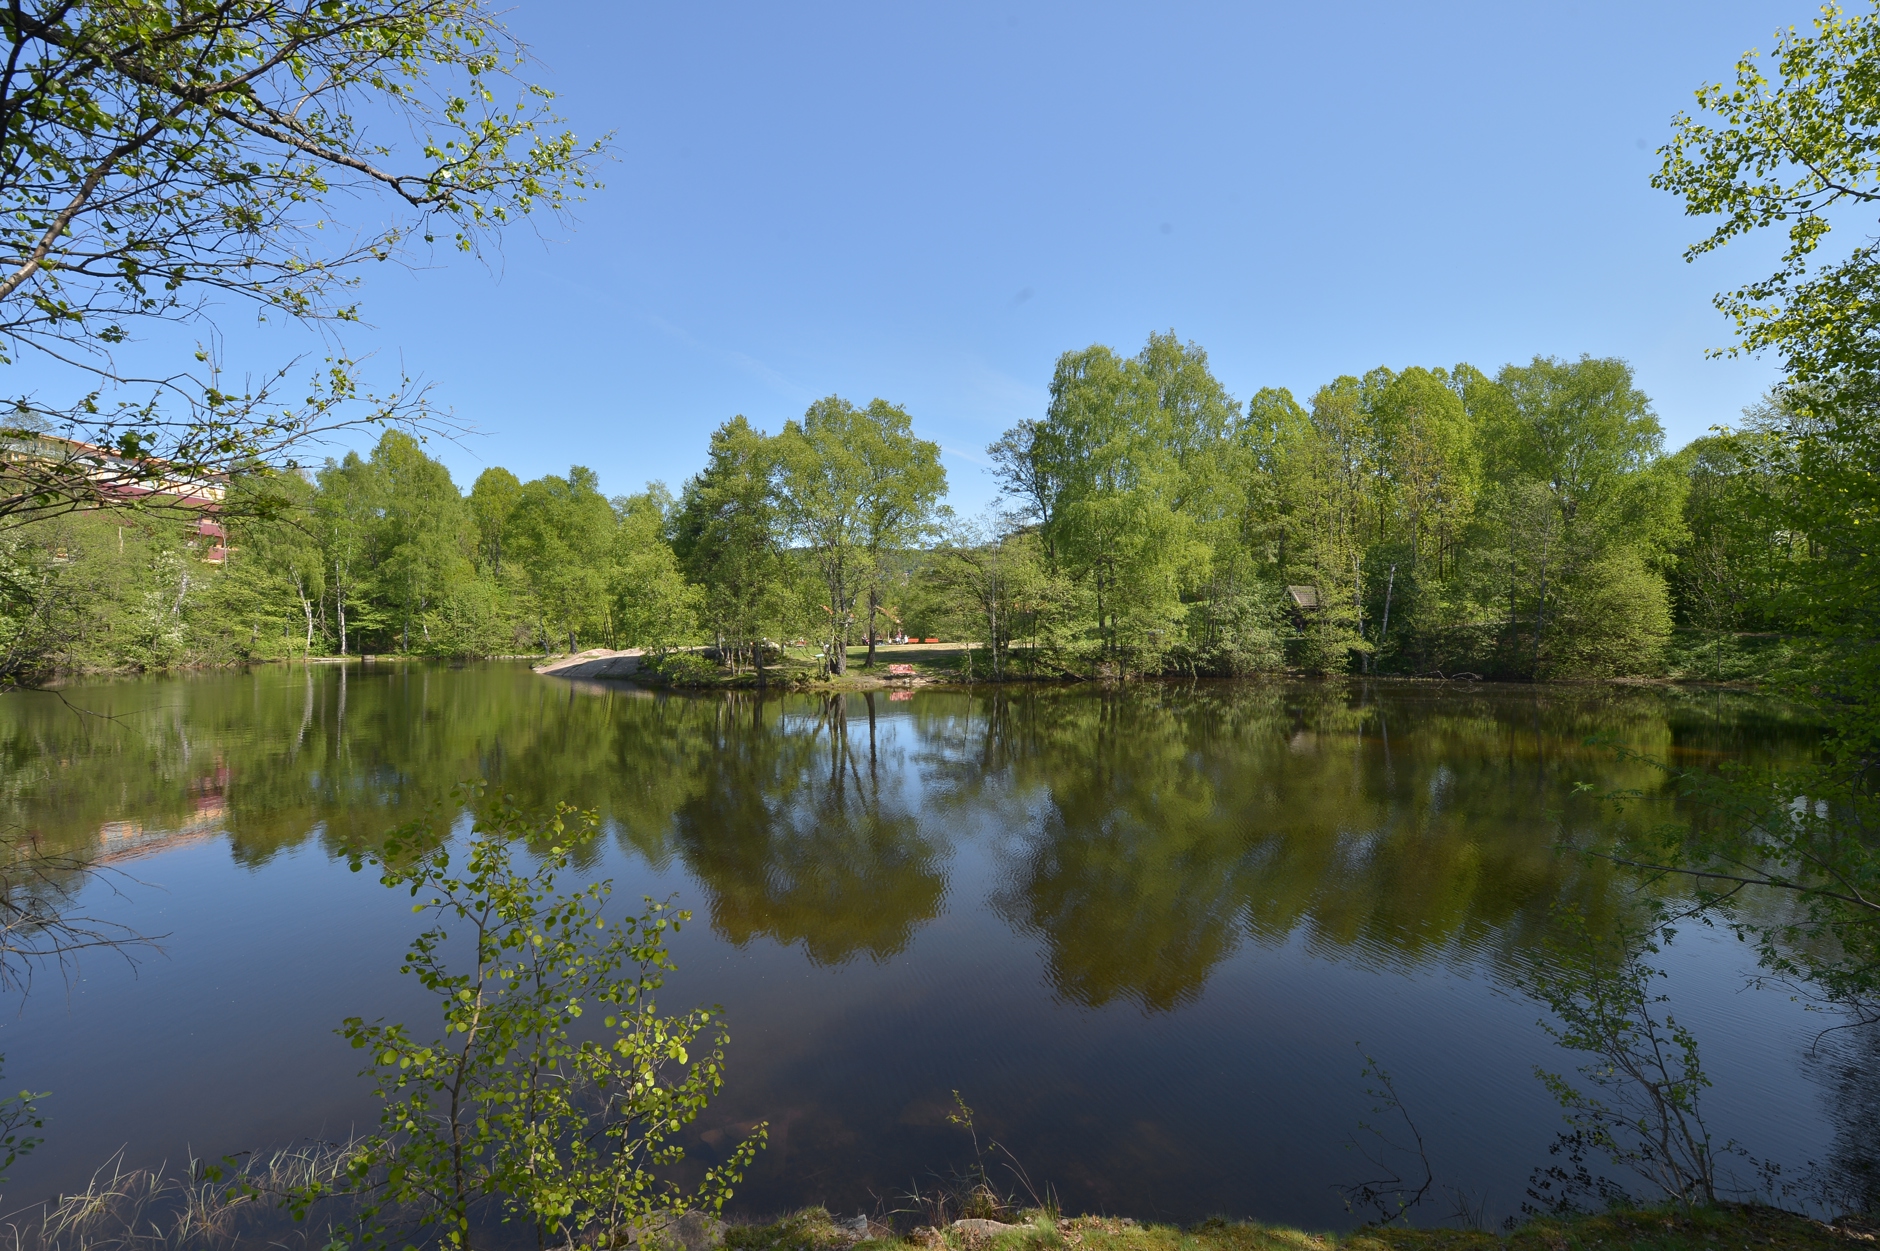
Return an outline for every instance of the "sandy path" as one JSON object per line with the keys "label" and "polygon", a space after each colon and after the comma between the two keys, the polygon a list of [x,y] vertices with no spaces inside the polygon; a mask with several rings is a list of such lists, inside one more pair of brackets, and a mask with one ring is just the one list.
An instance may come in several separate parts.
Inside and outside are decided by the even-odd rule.
{"label": "sandy path", "polygon": [[594,679],[599,678],[624,678],[636,675],[643,649],[628,649],[616,651],[605,649],[589,649],[568,657],[564,657],[535,666],[533,670],[539,674],[570,678]]}

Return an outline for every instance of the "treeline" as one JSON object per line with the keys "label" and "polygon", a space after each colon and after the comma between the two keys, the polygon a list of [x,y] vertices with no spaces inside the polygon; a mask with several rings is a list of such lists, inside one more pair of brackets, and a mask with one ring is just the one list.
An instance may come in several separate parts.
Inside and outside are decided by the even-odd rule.
{"label": "treeline", "polygon": [[78,513],[16,529],[1,540],[9,661],[18,668],[44,656],[69,669],[110,669],[394,652],[450,656],[531,652],[619,638],[689,638],[693,593],[677,572],[662,533],[671,501],[655,490],[611,500],[601,494],[595,473],[580,467],[525,483],[501,467],[484,471],[466,496],[413,436],[391,429],[366,457],[351,453],[315,472],[236,477],[218,519],[227,532],[226,559],[196,523],[162,510]]}
{"label": "treeline", "polygon": [[1060,626],[1116,670],[1186,669],[1233,674],[1289,662],[1312,672],[1475,672],[1495,676],[1562,677],[1656,672],[1678,611],[1679,561],[1690,540],[1691,454],[1665,457],[1661,428],[1623,361],[1541,359],[1488,376],[1474,367],[1386,369],[1335,379],[1301,403],[1285,389],[1263,389],[1242,406],[1209,371],[1204,351],[1159,334],[1131,359],[1099,346],[1060,358],[1045,417],[1018,425],[992,448],[1009,495],[1021,503],[1036,566],[1058,582]]}
{"label": "treeline", "polygon": [[881,613],[883,580],[891,566],[930,533],[946,483],[936,445],[914,438],[907,413],[879,400],[862,409],[831,397],[772,437],[736,418],[713,436],[711,465],[676,499],[657,482],[639,494],[606,497],[593,470],[579,467],[524,483],[503,467],[486,470],[465,494],[411,434],[389,429],[366,457],[351,453],[312,472],[260,472],[234,477],[215,520],[227,545],[203,534],[202,518],[162,507],[74,512],[0,534],[0,666],[15,675],[41,667],[112,669],[358,654],[482,655],[635,645],[658,651],[709,640],[748,654],[758,636],[854,637],[858,597]]}
{"label": "treeline", "polygon": [[[943,547],[932,560],[930,590],[964,583],[979,594],[942,600],[965,626],[971,598],[983,641],[1031,640],[1010,654],[1114,672],[1245,673],[1288,666],[1319,673],[1454,674],[1537,679],[1660,674],[1678,626],[1716,636],[1742,631],[1795,632],[1814,629],[1801,587],[1821,553],[1796,526],[1793,503],[1806,489],[1790,452],[1795,416],[1768,404],[1746,415],[1741,427],[1666,456],[1661,427],[1623,360],[1539,358],[1489,374],[1466,364],[1338,377],[1302,403],[1286,389],[1263,389],[1242,405],[1211,375],[1204,350],[1157,334],[1132,358],[1098,345],[1059,358],[1046,415],[1013,428],[990,449],[1017,522],[991,542]],[[1000,606],[989,571],[1002,561],[1006,601]]]}
{"label": "treeline", "polygon": [[906,410],[877,399],[863,408],[831,396],[772,436],[735,417],[712,434],[705,468],[675,497],[662,485],[610,499],[588,468],[524,483],[501,467],[484,471],[465,494],[417,440],[399,430],[314,472],[238,475],[224,505],[228,558],[214,565],[200,525],[160,513],[83,512],[14,529],[0,541],[0,640],[8,667],[133,668],[364,653],[483,655],[609,646],[663,650],[706,642],[737,666],[773,663],[781,639],[812,640],[840,673],[850,647],[901,632],[976,641],[982,674],[1236,674],[1278,669],[1545,678],[1657,673],[1676,625],[1712,632],[1806,630],[1793,591],[1817,551],[1783,511],[1799,482],[1783,453],[1794,418],[1771,406],[1749,414],[1740,429],[1665,455],[1661,428],[1623,361],[1538,359],[1488,375],[1473,367],[1384,369],[1331,381],[1303,403],[1281,388],[1238,402],[1211,373],[1204,350],[1169,333],[1128,358],[1099,345],[1060,358],[1045,415],[1012,428],[990,448],[1007,507],[970,522],[949,512],[938,446],[915,436]]}

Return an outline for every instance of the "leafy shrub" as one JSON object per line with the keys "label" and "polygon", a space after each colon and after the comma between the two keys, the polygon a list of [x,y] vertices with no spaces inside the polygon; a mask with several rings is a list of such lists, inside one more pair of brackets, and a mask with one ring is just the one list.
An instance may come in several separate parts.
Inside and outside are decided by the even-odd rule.
{"label": "leafy shrub", "polygon": [[[443,1036],[427,1042],[406,1025],[348,1019],[341,1033],[371,1058],[367,1069],[384,1104],[379,1131],[356,1149],[348,1168],[351,1185],[374,1196],[360,1220],[365,1241],[387,1242],[390,1212],[412,1212],[447,1245],[466,1246],[472,1225],[493,1216],[532,1226],[541,1245],[602,1240],[665,1214],[720,1210],[766,1136],[761,1124],[689,1194],[655,1175],[684,1157],[674,1139],[723,1085],[725,1031],[717,1008],[661,1016],[652,997],[673,965],[664,942],[690,914],[651,900],[638,916],[607,918],[610,881],[564,893],[555,881],[598,825],[594,817],[561,805],[546,821],[531,823],[505,802],[475,823],[468,844],[454,848],[436,821],[421,821],[392,834],[381,852],[355,852],[353,869],[375,863],[386,886],[407,890],[434,923],[412,942],[401,968],[435,997],[443,1013]],[[517,864],[517,848],[524,843],[536,849],[533,868]],[[314,1187],[302,1199],[307,1206],[327,1193]],[[461,953],[471,958],[458,969],[447,958]]]}
{"label": "leafy shrub", "polygon": [[710,684],[718,675],[718,665],[695,652],[670,652],[653,660],[645,669],[651,677],[668,685],[684,687]]}

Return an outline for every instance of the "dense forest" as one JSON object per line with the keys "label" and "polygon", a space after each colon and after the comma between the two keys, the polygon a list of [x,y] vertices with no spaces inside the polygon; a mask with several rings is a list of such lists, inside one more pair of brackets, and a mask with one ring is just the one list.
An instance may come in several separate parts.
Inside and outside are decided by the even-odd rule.
{"label": "dense forest", "polygon": [[978,642],[993,676],[1185,673],[1232,675],[1271,670],[1553,678],[1659,674],[1678,626],[1713,640],[1742,632],[1807,635],[1825,623],[1805,619],[1795,592],[1824,554],[1796,518],[1796,436],[1808,419],[1770,403],[1674,454],[1624,361],[1539,359],[1489,375],[1473,367],[1378,369],[1332,380],[1303,403],[1281,388],[1236,401],[1210,371],[1204,349],[1156,334],[1132,358],[1098,345],[1059,358],[1045,414],[1010,430],[990,448],[1007,507],[970,521],[951,514],[937,445],[917,438],[902,407],[827,398],[771,436],[735,416],[712,434],[705,467],[675,497],[661,484],[610,498],[588,468],[525,482],[501,467],[484,470],[466,494],[412,434],[390,428],[372,449],[312,469],[235,474],[210,527],[199,514],[159,506],[82,510],[16,527],[0,538],[0,639],[10,671],[133,668],[378,653],[467,656],[635,646],[658,652],[703,642],[759,667],[783,639],[825,648],[840,672],[850,647],[901,632]]}

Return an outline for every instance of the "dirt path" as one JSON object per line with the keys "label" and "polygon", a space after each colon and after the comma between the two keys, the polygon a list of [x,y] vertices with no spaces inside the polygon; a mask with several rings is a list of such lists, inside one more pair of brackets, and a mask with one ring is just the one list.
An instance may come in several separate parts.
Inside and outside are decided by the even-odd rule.
{"label": "dirt path", "polygon": [[606,649],[589,649],[574,655],[555,659],[533,667],[538,674],[568,678],[592,679],[627,678],[636,675],[643,652],[640,648],[615,651]]}

